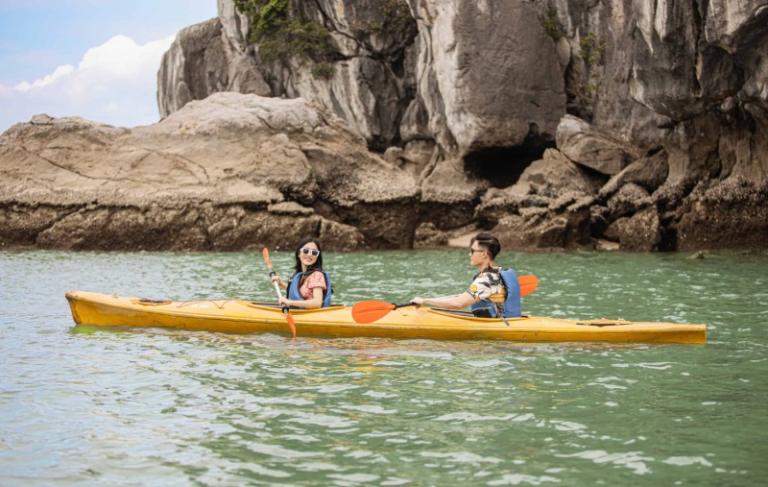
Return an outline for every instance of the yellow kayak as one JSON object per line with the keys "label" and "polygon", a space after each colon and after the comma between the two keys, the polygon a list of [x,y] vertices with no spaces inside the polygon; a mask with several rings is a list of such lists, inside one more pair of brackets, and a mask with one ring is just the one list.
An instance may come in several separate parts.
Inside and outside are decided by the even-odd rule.
{"label": "yellow kayak", "polygon": [[[632,322],[621,320],[592,320],[582,321],[530,316],[508,319],[509,326],[499,319],[474,317],[470,313],[430,308],[403,307],[392,311],[373,323],[365,324],[356,323],[352,318],[351,307],[339,305],[315,310],[291,310],[299,336],[364,337],[457,340],[473,340],[480,339],[531,342],[585,342],[704,344],[706,340],[706,324],[680,324],[656,322]],[[78,291],[66,293],[74,320],[79,325],[106,326],[159,327],[230,333],[289,333],[285,317],[278,306],[241,300],[177,301],[162,301]]]}

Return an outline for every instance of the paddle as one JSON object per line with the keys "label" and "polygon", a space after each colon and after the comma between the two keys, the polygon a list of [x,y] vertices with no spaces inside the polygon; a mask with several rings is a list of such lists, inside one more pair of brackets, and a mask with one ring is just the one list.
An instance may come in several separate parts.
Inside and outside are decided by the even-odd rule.
{"label": "paddle", "polygon": [[520,288],[520,292],[522,298],[534,292],[539,284],[539,279],[534,275],[522,275],[518,277],[518,281]]}
{"label": "paddle", "polygon": [[[286,318],[293,339],[296,339],[297,334],[295,322],[287,306],[283,306],[282,311]],[[269,271],[269,275],[270,279],[277,274],[273,270],[268,248],[264,247],[262,253],[263,259]],[[275,281],[273,284],[279,301],[282,296],[278,283]]]}
{"label": "paddle", "polygon": [[[352,317],[355,322],[362,324],[367,324],[378,320],[385,316],[391,311],[398,308],[408,306],[412,306],[410,303],[406,304],[394,304],[378,300],[371,300],[359,302],[352,306]],[[534,292],[538,285],[539,279],[534,275],[523,275],[518,277],[521,297],[526,296]]]}

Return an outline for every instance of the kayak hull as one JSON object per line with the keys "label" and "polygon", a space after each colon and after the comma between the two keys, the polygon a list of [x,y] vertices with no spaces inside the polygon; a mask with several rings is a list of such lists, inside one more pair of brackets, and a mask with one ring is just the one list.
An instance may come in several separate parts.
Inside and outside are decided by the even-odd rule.
{"label": "kayak hull", "polygon": [[[585,342],[702,344],[706,342],[706,325],[650,322],[631,322],[620,320],[600,320],[582,321],[530,316],[508,320],[509,326],[498,319],[473,317],[469,314],[426,308],[407,307],[395,309],[376,322],[368,324],[355,324],[349,306],[333,306],[315,310],[291,310],[299,336],[362,337],[380,337],[406,339],[471,340],[497,340],[527,342]],[[285,318],[279,307],[240,300],[188,301],[157,301],[72,290],[66,294],[74,320],[77,325],[143,327],[158,327],[230,333],[267,333],[290,334]]]}

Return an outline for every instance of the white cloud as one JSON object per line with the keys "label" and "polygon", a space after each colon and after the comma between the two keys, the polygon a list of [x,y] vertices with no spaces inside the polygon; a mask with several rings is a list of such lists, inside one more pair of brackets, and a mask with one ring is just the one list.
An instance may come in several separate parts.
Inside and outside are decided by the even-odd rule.
{"label": "white cloud", "polygon": [[15,86],[16,91],[25,92],[52,84],[58,79],[75,72],[75,68],[71,65],[68,64],[57,67],[53,73],[31,83],[25,81],[20,83]]}
{"label": "white cloud", "polygon": [[12,87],[0,85],[0,131],[14,123],[27,120],[36,113],[47,113],[53,116],[81,116],[95,121],[125,126],[151,123],[159,119],[155,97],[157,72],[163,54],[173,41],[173,36],[139,45],[129,37],[117,34],[102,45],[90,49],[84,54],[77,67],[67,64],[59,66],[51,73],[37,80],[21,82]]}

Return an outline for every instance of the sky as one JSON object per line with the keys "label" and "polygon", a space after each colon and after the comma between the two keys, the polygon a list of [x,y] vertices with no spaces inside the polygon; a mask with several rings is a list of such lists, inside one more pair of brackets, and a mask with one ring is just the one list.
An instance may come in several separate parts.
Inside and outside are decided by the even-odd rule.
{"label": "sky", "polygon": [[33,114],[46,113],[52,116],[80,116],[94,121],[128,127],[156,122],[159,118],[156,100],[156,76],[162,56],[181,28],[216,17],[216,0],[0,0],[0,133],[17,122],[28,121]]}

